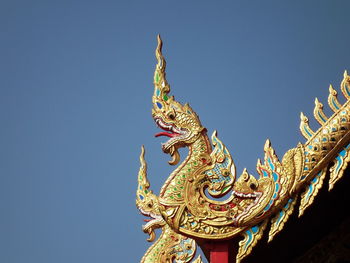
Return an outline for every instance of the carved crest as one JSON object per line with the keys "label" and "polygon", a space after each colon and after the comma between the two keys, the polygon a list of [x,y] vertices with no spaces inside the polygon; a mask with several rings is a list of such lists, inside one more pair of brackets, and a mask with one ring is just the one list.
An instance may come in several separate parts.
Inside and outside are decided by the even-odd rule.
{"label": "carved crest", "polygon": [[[138,177],[137,206],[141,213],[152,218],[144,227],[144,231],[150,234],[150,241],[155,240],[154,229],[162,228],[162,235],[146,253],[141,262],[188,262],[193,259],[196,247],[195,240],[224,240],[242,236],[237,253],[236,262],[239,262],[246,257],[261,238],[265,229],[269,230],[269,242],[281,231],[295,207],[299,207],[299,217],[310,206],[325,180],[326,171],[330,171],[329,189],[330,191],[343,175],[349,161],[350,137],[350,78],[345,71],[340,90],[347,100],[342,106],[337,98],[337,91],[330,85],[328,103],[334,114],[328,117],[323,111],[323,104],[317,99],[315,100],[314,117],[321,126],[316,132],[310,128],[307,117],[301,112],[300,131],[307,141],[288,151],[280,162],[268,139],[264,147],[264,161],[257,161],[257,173],[254,177],[245,168],[238,178],[231,154],[215,132],[210,139],[197,114],[188,104],[182,104],[170,95],[170,86],[166,79],[166,63],[162,53],[162,42],[159,36],[156,52],[157,63],[154,75],[154,87],[152,116],[156,124],[162,131],[155,136],[164,136],[169,139],[162,145],[163,152],[171,156],[170,165],[178,164],[180,160],[178,148],[188,147],[188,154],[184,161],[173,171],[165,182],[158,197],[151,190],[147,176],[143,147],[141,157],[141,167]],[[300,204],[296,201],[300,195]],[[200,257],[194,262],[201,262]]]}

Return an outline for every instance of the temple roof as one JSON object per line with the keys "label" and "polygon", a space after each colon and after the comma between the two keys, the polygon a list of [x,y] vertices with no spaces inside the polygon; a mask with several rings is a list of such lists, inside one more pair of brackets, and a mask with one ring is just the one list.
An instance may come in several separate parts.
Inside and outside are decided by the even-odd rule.
{"label": "temple roof", "polygon": [[295,211],[286,225],[283,231],[271,242],[267,243],[267,235],[264,235],[263,239],[256,247],[253,253],[244,260],[243,263],[264,262],[296,262],[300,263],[321,262],[350,262],[350,211],[349,207],[350,199],[349,191],[350,179],[350,170],[348,167],[341,182],[337,184],[330,193],[326,187],[322,187],[312,206],[306,210],[305,214],[300,219]]}

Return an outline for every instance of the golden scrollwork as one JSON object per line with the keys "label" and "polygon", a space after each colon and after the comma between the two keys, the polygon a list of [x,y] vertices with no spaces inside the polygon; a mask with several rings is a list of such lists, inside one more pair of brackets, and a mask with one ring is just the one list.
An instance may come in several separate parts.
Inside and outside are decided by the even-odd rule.
{"label": "golden scrollwork", "polygon": [[[169,137],[162,145],[163,152],[171,156],[170,165],[178,164],[180,160],[179,148],[184,147],[188,148],[188,154],[184,160],[169,176],[162,187],[158,197],[148,190],[149,186],[145,170],[146,164],[142,156],[139,177],[139,186],[137,196],[137,206],[143,214],[158,220],[151,228],[145,230],[152,235],[153,228],[159,227],[163,230],[161,238],[173,246],[179,246],[166,237],[170,232],[180,240],[188,240],[189,245],[197,239],[217,240],[228,239],[238,236],[244,236],[239,245],[237,263],[250,253],[253,247],[263,235],[264,229],[269,228],[269,241],[282,230],[284,225],[297,205],[297,198],[301,196],[299,210],[300,216],[310,206],[322,185],[331,162],[335,162],[331,169],[330,189],[341,178],[349,160],[350,126],[350,78],[345,71],[340,89],[347,100],[342,106],[337,98],[337,91],[330,85],[328,103],[334,114],[328,118],[323,111],[323,106],[316,98],[315,102],[314,115],[321,127],[315,132],[309,126],[307,117],[301,112],[300,131],[307,141],[288,151],[280,162],[268,139],[265,144],[263,162],[258,159],[256,176],[251,175],[245,168],[238,178],[234,162],[227,148],[214,132],[210,139],[198,116],[188,104],[182,104],[170,95],[170,86],[166,79],[166,63],[162,53],[162,41],[158,35],[158,45],[156,51],[157,63],[154,75],[154,87],[152,115],[156,125],[163,130],[155,136]],[[147,210],[147,202],[152,203],[152,208]],[[193,258],[193,254],[188,251],[187,258]],[[149,262],[166,262],[155,259]]]}

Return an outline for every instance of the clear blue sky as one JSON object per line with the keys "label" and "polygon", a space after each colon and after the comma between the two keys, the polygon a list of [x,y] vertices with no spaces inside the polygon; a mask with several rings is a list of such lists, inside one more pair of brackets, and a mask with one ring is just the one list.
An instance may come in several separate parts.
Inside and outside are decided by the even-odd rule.
{"label": "clear blue sky", "polygon": [[210,133],[215,129],[234,157],[239,175],[245,166],[253,174],[257,158],[263,157],[263,144],[269,137],[279,156],[303,139],[298,131],[300,110],[311,118],[316,95],[325,105],[330,82],[338,89],[344,69],[350,69],[350,1],[167,1],[29,1],[3,0],[0,4],[0,240],[0,263],[93,263],[138,262],[150,244],[141,230],[142,218],[135,207],[136,174],[139,166],[138,159],[141,145],[145,144],[152,188],[157,192],[173,168],[167,164],[168,157],[161,152],[160,140],[153,137],[157,130],[150,115],[156,36],[160,32],[164,41],[164,51],[168,64],[168,80],[177,99],[191,104]]}

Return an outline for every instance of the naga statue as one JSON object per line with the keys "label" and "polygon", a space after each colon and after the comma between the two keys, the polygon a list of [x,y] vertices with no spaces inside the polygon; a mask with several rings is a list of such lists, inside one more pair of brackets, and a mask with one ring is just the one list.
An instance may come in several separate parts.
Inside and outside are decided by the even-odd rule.
{"label": "naga statue", "polygon": [[[156,49],[157,64],[154,75],[154,87],[152,116],[157,126],[163,130],[155,136],[169,136],[169,140],[162,145],[163,152],[171,156],[170,165],[177,165],[180,160],[179,147],[188,147],[188,155],[184,160],[168,177],[157,196],[149,189],[150,185],[147,176],[143,147],[140,159],[141,167],[139,173],[136,205],[142,214],[151,218],[142,230],[150,235],[149,242],[155,239],[154,229],[161,228],[162,232],[159,238],[147,251],[141,262],[190,262],[194,257],[196,249],[196,241],[210,240],[215,241],[226,240],[241,236],[238,246],[236,262],[241,262],[261,238],[265,229],[269,229],[268,240],[271,241],[281,230],[296,206],[299,206],[299,217],[311,205],[323,184],[326,173],[330,171],[329,190],[333,188],[336,182],[342,177],[350,158],[350,78],[345,71],[340,90],[347,100],[342,106],[337,98],[337,91],[330,86],[329,91],[328,103],[334,114],[328,118],[323,111],[323,106],[316,98],[315,103],[314,115],[321,127],[315,132],[309,126],[307,117],[302,113],[300,128],[302,134],[307,140],[304,144],[300,143],[294,148],[287,151],[280,162],[268,139],[264,147],[265,156],[263,161],[257,160],[257,176],[253,176],[245,169],[237,179],[235,165],[228,150],[218,137],[215,131],[209,140],[206,128],[202,126],[199,117],[188,104],[181,104],[171,95],[165,72],[166,63],[162,53],[162,41],[158,35],[158,45]],[[199,256],[194,262],[202,262]]]}
{"label": "naga statue", "polygon": [[[140,263],[152,263],[157,262],[172,263],[174,259],[178,263],[183,263],[190,262],[193,258],[196,252],[196,245],[195,240],[184,236],[173,231],[166,223],[162,217],[159,210],[159,204],[157,196],[149,189],[150,185],[147,176],[147,166],[144,157],[144,148],[143,146],[140,158],[141,165],[138,176],[138,184],[136,205],[143,215],[151,218],[145,226],[143,226],[143,232],[150,234],[148,241],[153,242],[155,238],[155,234],[154,230],[158,228],[162,229],[161,237],[151,246],[142,259]],[[195,263],[202,263],[200,256],[196,259]]]}

